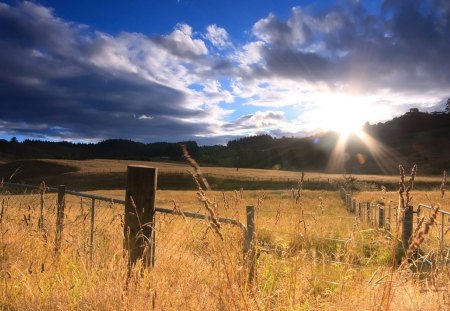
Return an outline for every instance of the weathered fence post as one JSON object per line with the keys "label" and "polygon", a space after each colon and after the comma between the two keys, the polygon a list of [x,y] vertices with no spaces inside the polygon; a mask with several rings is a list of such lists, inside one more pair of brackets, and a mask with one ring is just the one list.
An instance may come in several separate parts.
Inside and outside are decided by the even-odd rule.
{"label": "weathered fence post", "polygon": [[413,208],[412,206],[408,206],[404,213],[404,216],[402,224],[402,241],[403,247],[405,251],[405,255],[409,246],[410,240],[412,236],[413,230]]}
{"label": "weathered fence post", "polygon": [[366,212],[367,218],[367,223],[371,224],[370,223],[371,218],[371,214],[370,203],[368,202],[366,202],[366,206],[367,214]]}
{"label": "weathered fence post", "polygon": [[95,219],[95,200],[96,199],[92,198],[91,211],[91,220],[90,239],[90,261],[92,266],[93,260],[93,255],[94,241],[94,237]]}
{"label": "weathered fence post", "polygon": [[65,185],[60,185],[58,188],[57,209],[56,225],[55,244],[55,253],[59,253],[61,246],[64,222],[65,197]]}
{"label": "weathered fence post", "polygon": [[153,168],[144,166],[135,166],[129,165],[127,169],[127,179],[125,203],[124,230],[124,248],[128,255],[129,268],[135,265],[137,261],[141,259],[144,267],[153,267],[155,259],[155,233],[154,228],[155,222],[155,202],[157,183],[157,168]]}
{"label": "weathered fence post", "polygon": [[254,206],[246,206],[247,222],[247,227],[245,236],[244,247],[244,261],[246,269],[248,272],[248,279],[250,286],[254,283],[256,272],[255,265],[256,267],[256,260],[255,227],[255,210]]}
{"label": "weathered fence post", "polygon": [[379,212],[379,228],[384,228],[385,226],[385,214],[384,203],[380,203],[378,206]]}

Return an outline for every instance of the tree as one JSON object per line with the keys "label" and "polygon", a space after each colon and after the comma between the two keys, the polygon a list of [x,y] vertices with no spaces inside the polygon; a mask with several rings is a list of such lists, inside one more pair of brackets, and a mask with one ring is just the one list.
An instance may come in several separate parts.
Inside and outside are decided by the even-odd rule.
{"label": "tree", "polygon": [[13,137],[10,139],[10,143],[18,143],[18,139],[15,137]]}
{"label": "tree", "polygon": [[448,98],[445,109],[445,112],[448,114],[450,114],[450,98]]}

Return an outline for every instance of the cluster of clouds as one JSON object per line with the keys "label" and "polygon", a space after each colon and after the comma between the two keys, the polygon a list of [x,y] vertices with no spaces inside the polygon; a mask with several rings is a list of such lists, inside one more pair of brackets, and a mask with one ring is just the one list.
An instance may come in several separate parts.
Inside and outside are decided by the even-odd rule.
{"label": "cluster of clouds", "polygon": [[[211,24],[199,33],[186,24],[177,24],[169,34],[155,35],[124,32],[113,35],[61,19],[50,8],[31,2],[24,2],[11,6],[0,2],[0,133],[41,138],[83,140],[113,138],[128,138],[144,141],[196,139],[208,143],[222,142],[230,137],[266,132],[279,135],[305,135],[315,131],[320,121],[309,117],[326,110],[327,105],[340,105],[332,98],[361,99],[369,106],[384,112],[371,122],[389,118],[413,106],[434,110],[450,95],[450,4],[447,0],[411,1],[385,0],[379,14],[373,15],[356,1],[317,14],[295,6],[287,20],[281,20],[271,14],[255,23],[246,42],[233,42],[225,28]],[[243,107],[252,113],[238,114]]]}

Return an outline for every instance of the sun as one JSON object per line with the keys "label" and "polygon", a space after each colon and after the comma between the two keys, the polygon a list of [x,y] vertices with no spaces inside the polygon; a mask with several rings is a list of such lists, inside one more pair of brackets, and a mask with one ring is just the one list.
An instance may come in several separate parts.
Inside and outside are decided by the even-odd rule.
{"label": "sun", "polygon": [[366,121],[370,119],[371,110],[368,104],[359,98],[343,95],[338,95],[328,98],[327,102],[322,102],[317,109],[315,118],[317,123],[324,130],[336,132],[343,136],[347,136],[351,134],[360,135]]}
{"label": "sun", "polygon": [[350,134],[354,134],[359,135],[362,131],[364,122],[364,119],[359,119],[358,114],[351,113],[345,112],[341,112],[339,113],[335,113],[328,118],[327,117],[325,128],[329,130],[336,132],[343,136],[349,136]]}

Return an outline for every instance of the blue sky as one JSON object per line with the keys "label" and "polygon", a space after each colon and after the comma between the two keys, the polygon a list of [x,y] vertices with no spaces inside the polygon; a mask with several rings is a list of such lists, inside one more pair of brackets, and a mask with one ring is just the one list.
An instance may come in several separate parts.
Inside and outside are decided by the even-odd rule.
{"label": "blue sky", "polygon": [[[220,1],[216,0],[166,0],[162,1],[148,0],[133,0],[129,1],[119,0],[104,0],[92,1],[88,0],[72,1],[41,1],[42,4],[56,9],[58,15],[68,20],[89,25],[98,30],[114,34],[124,31],[152,34],[170,33],[176,23],[185,23],[200,31],[209,25],[216,24],[225,28],[232,38],[236,40],[244,40],[255,22],[271,13],[283,19],[288,18],[292,7],[301,6],[316,11],[325,10],[331,6],[340,3],[331,1],[307,1],[273,0]],[[369,4],[374,2],[368,0]]]}
{"label": "blue sky", "polygon": [[194,139],[202,144],[225,143],[229,138],[266,133],[276,136],[305,136],[328,130],[340,131],[357,128],[367,121],[372,123],[387,120],[414,107],[427,111],[440,110],[450,93],[450,4],[446,0],[326,1],[253,0],[243,1],[180,0],[176,1],[113,0],[107,1],[0,1],[0,122],[0,137],[11,137],[58,140],[95,141],[110,138],[127,138],[146,142]]}

